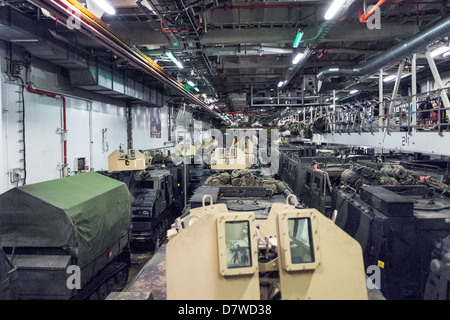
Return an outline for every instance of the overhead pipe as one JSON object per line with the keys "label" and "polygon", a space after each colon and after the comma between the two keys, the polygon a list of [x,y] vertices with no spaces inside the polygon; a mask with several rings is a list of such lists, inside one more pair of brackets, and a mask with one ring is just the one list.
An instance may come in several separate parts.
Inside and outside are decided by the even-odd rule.
{"label": "overhead pipe", "polygon": [[[170,31],[172,30],[166,30],[163,25],[163,20],[160,20],[160,26],[163,32],[168,33],[178,33],[178,31],[176,30]],[[200,30],[201,26],[201,18],[199,14],[199,19],[198,26],[195,30],[198,32]],[[190,30],[182,30],[179,32],[185,33],[189,31]]]}
{"label": "overhead pipe", "polygon": [[230,5],[226,4],[222,6],[215,7],[214,9],[224,9],[222,10],[235,9],[239,10],[242,9],[266,9],[287,8],[292,8],[310,6],[317,6],[317,4],[311,3],[312,4],[306,3],[298,3],[294,4],[275,4],[255,5]]}
{"label": "overhead pipe", "polygon": [[424,48],[431,43],[446,36],[450,33],[450,16],[444,18],[432,26],[418,33],[413,37],[394,46],[365,63],[351,67],[345,66],[330,66],[323,69],[317,74],[317,79],[323,82],[330,82],[332,77],[359,77],[369,75],[394,62],[397,62]]}
{"label": "overhead pipe", "polygon": [[[47,10],[53,15],[61,20],[76,19],[80,22],[80,31],[90,37],[98,41],[113,52],[117,54],[145,72],[149,74],[173,88],[183,96],[187,98],[193,103],[201,107],[215,117],[220,119],[219,114],[211,110],[208,105],[197,96],[186,90],[185,86],[176,79],[167,73],[157,64],[139,50],[128,44],[110,31],[104,23],[76,1],[74,0],[52,0],[48,1],[38,0],[33,0],[35,4]],[[76,14],[73,13],[75,8]]]}
{"label": "overhead pipe", "polygon": [[55,99],[60,98],[62,102],[63,118],[63,130],[62,134],[63,138],[63,167],[62,174],[65,178],[68,174],[67,147],[67,132],[66,109],[66,98],[62,95],[58,95],[52,92],[46,91],[39,89],[34,88],[32,82],[28,82],[27,87],[27,91],[33,94],[49,97]]}
{"label": "overhead pipe", "polygon": [[376,10],[387,0],[381,0],[376,4],[375,4],[369,12],[365,14],[364,15],[360,9],[359,16],[360,22],[364,22],[365,23],[369,20],[367,20],[375,11]]}

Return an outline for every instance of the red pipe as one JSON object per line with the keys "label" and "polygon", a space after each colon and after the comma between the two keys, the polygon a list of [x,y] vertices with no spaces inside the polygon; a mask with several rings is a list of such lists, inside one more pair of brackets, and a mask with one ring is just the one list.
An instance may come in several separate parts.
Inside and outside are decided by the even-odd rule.
{"label": "red pipe", "polygon": [[[108,28],[104,22],[97,18],[75,0],[52,0],[48,1],[38,0],[33,0],[35,4],[47,10],[55,16],[62,17],[67,20],[71,17],[75,17],[81,24],[80,32],[81,32],[98,41],[112,51],[126,59],[132,64],[172,87],[178,92],[189,99],[193,102],[209,112],[217,118],[218,114],[210,110],[208,105],[207,105],[195,95],[185,90],[184,86],[179,82],[174,77],[167,73],[159,66],[137,49],[128,44],[110,32]],[[72,7],[76,8],[79,15],[73,15]]]}
{"label": "red pipe", "polygon": [[[67,130],[66,115],[66,100],[64,96],[55,94],[55,93],[33,88],[33,84],[29,81],[27,88],[28,92],[39,95],[44,96],[45,96],[56,99],[60,97],[62,101],[63,111],[63,128],[64,134]],[[64,166],[67,166],[67,140],[68,139],[64,138]]]}
{"label": "red pipe", "polygon": [[63,151],[64,157],[64,164],[66,167],[68,163],[67,158],[67,138],[66,134],[67,130],[66,117],[66,100],[64,96],[60,96],[63,106],[63,130],[64,130],[63,134],[65,135],[63,140],[63,144],[64,152]]}
{"label": "red pipe", "polygon": [[301,4],[285,4],[265,5],[224,5],[213,9],[221,9],[225,10],[230,9],[261,9],[282,8],[292,8],[306,6],[313,6],[318,4],[309,4],[303,3]]}
{"label": "red pipe", "polygon": [[[168,33],[178,33],[178,31],[176,30],[172,31],[168,30],[165,29],[163,25],[163,21],[161,19],[160,21],[160,25],[163,32]],[[197,28],[196,29],[197,33],[201,27],[201,23],[200,14],[199,17],[199,24]],[[179,32],[183,32],[184,33],[189,31],[187,30],[182,30]]]}
{"label": "red pipe", "polygon": [[[168,33],[178,33],[178,31],[175,30],[173,31],[168,30],[164,29],[163,22],[161,19],[160,24],[161,28],[163,32]],[[184,32],[182,33],[188,32],[188,30],[182,30],[179,32]]]}
{"label": "red pipe", "polygon": [[224,60],[223,63],[223,72],[221,73],[217,73],[216,71],[215,76],[219,76],[226,75],[226,65]]}
{"label": "red pipe", "polygon": [[362,13],[361,9],[359,12],[359,16],[360,22],[366,23],[368,18],[375,12],[375,10],[379,8],[386,0],[381,0],[376,4],[375,4],[371,10],[366,14],[362,14]]}

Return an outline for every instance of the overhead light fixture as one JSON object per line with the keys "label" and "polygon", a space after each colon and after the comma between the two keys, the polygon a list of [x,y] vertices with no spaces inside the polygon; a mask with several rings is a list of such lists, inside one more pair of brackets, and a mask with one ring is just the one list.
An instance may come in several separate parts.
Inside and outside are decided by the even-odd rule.
{"label": "overhead light fixture", "polygon": [[194,87],[194,90],[197,92],[201,91],[196,87]]}
{"label": "overhead light fixture", "polygon": [[103,0],[94,0],[95,3],[102,9],[107,13],[111,15],[115,15],[116,13],[116,11],[107,1]]}
{"label": "overhead light fixture", "polygon": [[293,60],[292,62],[295,66],[305,55],[305,54],[301,52],[297,54]]}
{"label": "overhead light fixture", "polygon": [[177,61],[175,63],[179,69],[183,69],[183,64],[182,66],[181,62]]}
{"label": "overhead light fixture", "polygon": [[187,81],[188,84],[192,87],[196,86],[195,85],[192,81]]}
{"label": "overhead light fixture", "polygon": [[279,87],[283,86],[284,82],[285,81],[281,81],[278,83],[278,87]]}
{"label": "overhead light fixture", "polygon": [[183,69],[183,65],[176,59],[172,53],[173,52],[168,51],[165,53],[171,60],[171,61],[175,63],[178,67],[178,68]]}
{"label": "overhead light fixture", "polygon": [[351,95],[355,94],[359,92],[359,90],[355,89],[353,90],[351,90],[350,93]]}
{"label": "overhead light fixture", "polygon": [[442,57],[446,57],[450,55],[450,51],[448,51],[442,55],[444,56]]}
{"label": "overhead light fixture", "polygon": [[450,47],[446,46],[442,46],[434,50],[430,53],[432,57],[434,57],[447,52],[450,50]]}
{"label": "overhead light fixture", "polygon": [[334,0],[330,7],[328,9],[324,17],[327,21],[328,20],[332,19],[339,10],[342,7],[346,0]]}
{"label": "overhead light fixture", "polygon": [[304,32],[301,32],[299,29],[298,31],[295,38],[293,45],[293,48],[298,48],[299,45],[301,41],[304,34]]}

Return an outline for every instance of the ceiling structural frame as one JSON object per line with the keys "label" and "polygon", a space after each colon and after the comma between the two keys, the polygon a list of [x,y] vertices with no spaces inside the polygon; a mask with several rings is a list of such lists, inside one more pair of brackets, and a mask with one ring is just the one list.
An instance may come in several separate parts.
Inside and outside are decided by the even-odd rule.
{"label": "ceiling structural frame", "polygon": [[[166,84],[194,104],[199,106],[217,119],[221,119],[220,115],[216,112],[207,104],[189,91],[176,79],[166,72],[157,64],[137,49],[132,45],[127,43],[112,32],[104,22],[95,16],[77,2],[73,0],[68,0],[64,1],[58,0],[45,1],[37,0],[33,0],[33,3],[46,10],[62,21],[66,22],[70,19],[79,19],[80,23],[80,27],[79,31],[102,44],[107,49],[117,54],[145,73]],[[73,14],[75,9],[78,14]]]}
{"label": "ceiling structural frame", "polygon": [[[327,106],[333,93],[340,99],[352,90],[360,90],[359,97],[378,98],[378,70],[381,65],[387,77],[394,73],[402,58],[397,53],[401,51],[400,45],[417,38],[450,16],[450,2],[445,0],[426,0],[416,1],[342,0],[335,15],[327,20],[326,16],[334,2],[329,0],[138,0],[107,0],[117,12],[113,15],[100,14],[98,18],[83,12],[81,29],[76,31],[54,26],[53,36],[72,44],[80,44],[80,48],[102,59],[109,59],[119,68],[140,70],[154,79],[153,85],[159,86],[163,83],[168,96],[176,103],[192,103],[213,116],[228,112],[233,120],[239,120],[241,114],[258,115],[253,113],[264,100],[264,108],[274,121],[288,100],[304,108],[306,103]],[[58,18],[58,24],[64,24],[69,15],[63,4],[78,4],[76,0],[0,0],[1,4],[10,6],[35,20],[44,20],[44,16],[35,8],[42,7]],[[417,78],[429,77],[426,58],[422,53],[417,55]],[[450,70],[450,56],[440,57],[435,61],[439,71]],[[423,42],[434,41],[448,47],[448,35],[436,34],[433,39],[426,37]],[[379,18],[380,28],[369,28],[369,20]],[[407,57],[404,74],[410,73],[411,63]],[[117,65],[114,55],[130,63]],[[393,83],[386,82],[383,89],[390,93]],[[414,44],[404,50],[412,54]],[[404,78],[398,92],[404,92]],[[271,123],[270,117],[265,117],[265,123]],[[82,5],[86,0],[78,0]]]}
{"label": "ceiling structural frame", "polygon": [[[200,90],[200,92],[211,94],[223,92],[225,89],[220,78],[215,77],[216,73],[213,68],[204,50],[199,33],[203,27],[201,15],[196,15],[192,8],[188,9],[183,0],[169,1],[157,0],[141,0],[137,2],[139,6],[146,14],[156,27],[154,31],[157,31],[168,39],[168,45],[161,50],[151,51],[142,51],[148,55],[152,56],[156,59],[160,59],[162,55],[169,51],[179,60],[182,61],[183,69],[178,71],[185,77],[186,81],[193,81]],[[142,1],[148,3],[150,9],[142,5]]]}

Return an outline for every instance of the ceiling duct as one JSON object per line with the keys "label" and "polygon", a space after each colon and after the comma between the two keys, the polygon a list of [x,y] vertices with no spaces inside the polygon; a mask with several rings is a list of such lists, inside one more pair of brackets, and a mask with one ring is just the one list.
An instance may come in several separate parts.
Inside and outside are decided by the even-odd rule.
{"label": "ceiling duct", "polygon": [[450,16],[444,18],[432,26],[420,32],[411,38],[396,45],[365,63],[354,66],[330,66],[321,70],[317,76],[317,80],[324,82],[331,82],[331,78],[350,77],[359,77],[369,75],[392,63],[397,62],[424,48],[431,43],[446,36],[450,33]]}
{"label": "ceiling duct", "polygon": [[74,69],[70,71],[70,77],[71,85],[100,94],[109,96],[113,98],[125,100],[143,105],[158,107],[163,107],[163,94],[158,91],[130,78],[121,70],[116,69],[109,65],[95,61],[90,61],[88,68],[79,70]]}
{"label": "ceiling duct", "polygon": [[26,17],[10,7],[6,6],[2,6],[0,9],[0,39],[19,44],[42,41],[44,37],[44,30],[37,22],[30,19]]}
{"label": "ceiling duct", "polygon": [[55,40],[48,31],[44,29],[41,25],[8,6],[4,6],[0,8],[0,39],[14,43],[22,47],[32,55],[60,66],[68,68],[86,68],[87,66],[85,57],[67,48],[67,45]]}
{"label": "ceiling duct", "polygon": [[40,7],[45,9],[62,21],[66,22],[73,17],[71,8],[75,7],[78,14],[76,17],[81,23],[80,28],[78,31],[95,40],[102,46],[126,60],[132,65],[149,75],[162,82],[212,115],[213,117],[220,118],[218,114],[210,109],[208,105],[198,98],[199,97],[189,91],[171,75],[165,72],[162,68],[136,48],[123,40],[115,34],[110,31],[107,25],[74,0],[54,0],[50,1],[34,0],[33,3]]}
{"label": "ceiling duct", "polygon": [[71,85],[87,90],[115,98],[152,106],[162,107],[163,103],[163,95],[162,93],[133,80],[125,75],[121,70],[115,70],[111,66],[91,61],[85,55],[77,53],[66,44],[53,38],[51,34],[37,23],[14,10],[10,7],[5,6],[0,8],[0,39],[15,43],[25,49],[33,56],[68,69],[70,73],[70,77]]}

